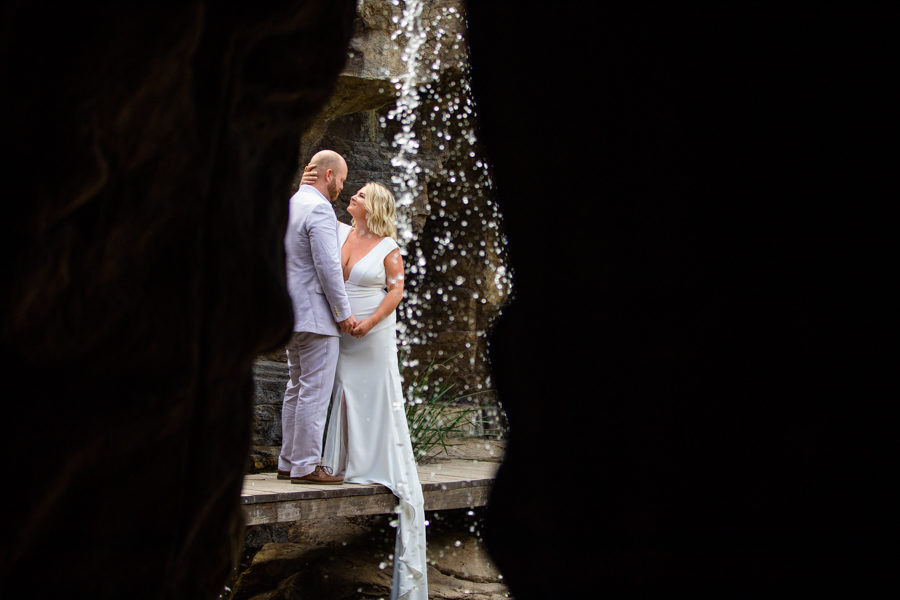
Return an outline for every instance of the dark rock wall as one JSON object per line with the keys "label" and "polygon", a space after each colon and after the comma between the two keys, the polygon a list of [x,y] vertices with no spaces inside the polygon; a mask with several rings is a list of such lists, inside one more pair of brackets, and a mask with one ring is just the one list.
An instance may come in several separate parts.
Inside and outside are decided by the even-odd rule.
{"label": "dark rock wall", "polygon": [[255,357],[284,343],[292,322],[284,284],[282,242],[287,197],[298,160],[298,138],[328,98],[346,57],[356,3],[304,1],[250,9],[195,2],[154,8],[85,3],[76,6],[5,3],[2,8],[2,106],[5,187],[2,354],[4,397],[17,408],[3,419],[4,502],[0,564],[0,597],[216,597],[241,547],[239,492],[248,457],[252,396],[251,366]]}
{"label": "dark rock wall", "polygon": [[888,72],[897,46],[887,5],[620,4],[477,0],[468,4],[474,90],[507,233],[516,290],[490,338],[493,373],[510,422],[507,453],[487,512],[487,541],[515,599],[643,596],[749,594],[829,595],[883,583],[892,571],[877,546],[890,538],[885,529],[892,507],[885,476],[891,438],[883,389],[896,390],[886,356],[895,322],[886,280],[896,239],[888,210],[897,194],[892,165],[895,96]]}
{"label": "dark rock wall", "polygon": [[[453,385],[451,396],[477,393],[455,403],[479,410],[471,434],[503,436],[506,422],[492,387],[486,335],[508,298],[511,286],[500,214],[495,201],[490,169],[482,145],[474,134],[479,116],[471,95],[464,4],[461,0],[443,0],[424,3],[420,23],[423,36],[416,67],[411,67],[402,56],[411,35],[400,26],[404,6],[385,0],[359,1],[347,61],[330,98],[300,140],[300,162],[294,184],[298,186],[302,164],[318,150],[329,147],[340,152],[348,161],[349,177],[334,207],[339,220],[349,223],[352,217],[345,211],[350,197],[369,180],[384,183],[400,199],[402,190],[395,179],[405,174],[394,162],[401,150],[395,144],[403,115],[397,113],[398,86],[403,75],[413,68],[418,78],[418,105],[411,128],[418,146],[410,156],[418,165],[418,187],[411,205],[399,207],[408,217],[413,238],[403,246],[406,274],[405,297],[398,310],[403,372],[407,385],[433,361],[438,364],[430,378],[431,389]],[[280,350],[262,356],[257,368],[257,400],[254,445],[275,447],[280,443],[280,405],[269,391],[288,380],[284,353]]]}
{"label": "dark rock wall", "polygon": [[[510,421],[511,438],[486,522],[491,551],[515,598],[579,597],[620,587],[745,590],[760,586],[779,592],[878,583],[890,567],[873,542],[888,542],[891,423],[879,401],[896,395],[887,376],[890,344],[891,225],[883,206],[897,195],[884,142],[894,139],[890,85],[895,42],[888,10],[865,6],[800,8],[751,6],[610,8],[480,0],[468,6],[475,93],[497,181],[518,292],[491,336],[491,363]],[[290,322],[279,257],[286,196],[300,160],[297,140],[326,100],[346,56],[355,2],[308,2],[232,11],[201,3],[147,10],[80,3],[77,8],[7,2],[0,9],[4,188],[2,328],[4,505],[0,527],[0,597],[214,597],[241,547],[238,494],[249,445],[252,361],[285,342]],[[548,219],[558,203],[569,219]]]}
{"label": "dark rock wall", "polygon": [[[424,36],[417,69],[419,106],[412,127],[418,146],[413,157],[421,170],[417,177],[420,187],[409,211],[413,238],[405,247],[407,292],[398,312],[407,361],[424,365],[432,361],[451,361],[437,373],[463,393],[491,387],[486,334],[507,300],[510,287],[502,224],[482,143],[473,135],[479,118],[469,87],[469,62],[464,3],[458,0],[424,2],[421,18]],[[335,207],[340,219],[350,222],[345,208],[351,194],[369,180],[380,181],[400,194],[395,178],[404,176],[402,170],[391,163],[399,152],[394,139],[402,124],[390,113],[396,110],[397,80],[409,68],[401,56],[409,37],[395,32],[401,9],[388,2],[370,0],[360,3],[348,61],[329,103],[317,117],[317,123],[302,138],[301,153],[307,156],[322,147],[342,148],[351,170],[344,192]],[[497,407],[493,396],[484,396],[483,405]],[[496,431],[503,426],[495,419],[486,426]]]}

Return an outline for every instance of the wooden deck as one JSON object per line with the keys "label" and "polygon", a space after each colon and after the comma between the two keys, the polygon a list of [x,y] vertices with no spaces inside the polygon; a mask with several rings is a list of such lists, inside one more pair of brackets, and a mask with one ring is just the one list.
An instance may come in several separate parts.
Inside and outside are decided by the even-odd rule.
{"label": "wooden deck", "polygon": [[[260,473],[245,476],[242,499],[247,525],[292,522],[299,520],[338,516],[352,516],[391,513],[396,505],[396,497],[382,485],[365,485],[348,483],[336,485],[293,484],[288,480],[278,480],[275,473]],[[486,505],[499,462],[455,458],[418,466],[418,471],[424,494],[426,510],[440,510],[482,506]]]}

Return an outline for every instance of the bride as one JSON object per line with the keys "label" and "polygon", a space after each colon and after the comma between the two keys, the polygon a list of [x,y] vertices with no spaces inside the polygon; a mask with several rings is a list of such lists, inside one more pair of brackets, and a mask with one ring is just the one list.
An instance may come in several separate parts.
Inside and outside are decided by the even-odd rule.
{"label": "bride", "polygon": [[[351,199],[347,210],[353,218],[353,227],[339,222],[342,268],[352,312],[359,322],[349,335],[342,335],[322,462],[349,483],[381,484],[390,489],[397,498],[398,527],[395,544],[391,599],[427,600],[427,577],[424,499],[416,468],[405,411],[396,340],[396,309],[403,296],[404,270],[396,235],[394,197],[388,189],[378,183],[367,183]],[[304,183],[314,172],[310,171],[304,175]]]}

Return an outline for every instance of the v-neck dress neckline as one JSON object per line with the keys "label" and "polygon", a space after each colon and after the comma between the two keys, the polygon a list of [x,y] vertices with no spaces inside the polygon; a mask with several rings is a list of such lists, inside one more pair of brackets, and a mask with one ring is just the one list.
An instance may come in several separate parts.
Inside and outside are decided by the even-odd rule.
{"label": "v-neck dress neckline", "polygon": [[[354,270],[359,264],[364,262],[377,248],[383,244],[385,240],[390,238],[383,237],[382,239],[371,248],[360,258],[359,258],[347,272],[347,276],[344,280],[345,284],[350,281]],[[342,224],[347,233],[341,236],[341,243],[340,248],[341,252],[349,237],[350,231],[351,233],[354,228],[346,224]],[[342,268],[342,275],[343,273],[343,266]]]}

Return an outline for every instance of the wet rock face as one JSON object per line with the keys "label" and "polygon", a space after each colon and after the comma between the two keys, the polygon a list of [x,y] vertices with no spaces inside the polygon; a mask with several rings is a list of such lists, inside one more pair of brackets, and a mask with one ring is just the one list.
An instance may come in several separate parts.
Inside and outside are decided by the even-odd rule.
{"label": "wet rock face", "polygon": [[[417,146],[411,157],[419,164],[417,195],[404,211],[409,217],[412,239],[405,245],[406,293],[397,313],[408,381],[419,368],[432,362],[449,362],[434,373],[460,393],[484,391],[492,386],[485,336],[511,294],[501,216],[496,208],[489,168],[477,136],[477,111],[468,89],[469,71],[463,1],[457,0],[427,2],[420,17],[425,33],[417,72],[419,106],[411,126]],[[347,61],[330,99],[301,138],[300,161],[304,161],[321,148],[334,148],[346,157],[350,174],[335,209],[339,219],[349,223],[351,217],[345,210],[351,196],[368,181],[379,181],[391,189],[399,200],[403,189],[396,179],[406,177],[395,161],[400,150],[394,139],[404,126],[395,110],[401,77],[410,68],[402,56],[410,35],[396,32],[402,23],[402,7],[388,0],[368,0],[359,3]],[[470,398],[482,407],[487,421],[474,432],[500,434],[505,427],[493,392]],[[283,351],[265,356],[268,360],[284,361]]]}
{"label": "wet rock face", "polygon": [[[309,598],[358,600],[369,598],[386,598],[390,596],[392,566],[396,529],[390,525],[390,514],[361,517],[337,517],[312,521],[299,521],[293,524],[264,525],[248,528],[247,543],[242,568],[229,583],[233,600]],[[480,537],[483,517],[480,511],[428,512],[428,596],[432,599],[452,599],[499,600],[510,597],[502,576],[492,562]]]}
{"label": "wet rock face", "polygon": [[284,285],[282,240],[287,198],[298,161],[297,139],[328,98],[345,60],[356,2],[281,2],[277,8],[229,9],[197,2],[153,9],[80,3],[77,8],[55,7],[49,14],[26,3],[4,4],[2,11],[2,110],[8,202],[3,222],[2,362],[4,383],[31,382],[3,436],[4,475],[17,483],[17,496],[3,515],[0,596],[48,596],[64,588],[99,597],[216,597],[239,549],[242,528],[238,498],[248,453],[252,403],[251,365],[256,355],[280,346],[290,332],[291,316]]}

